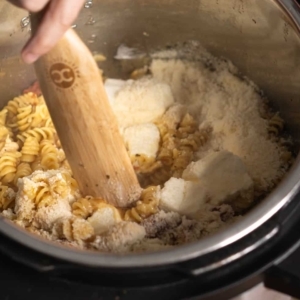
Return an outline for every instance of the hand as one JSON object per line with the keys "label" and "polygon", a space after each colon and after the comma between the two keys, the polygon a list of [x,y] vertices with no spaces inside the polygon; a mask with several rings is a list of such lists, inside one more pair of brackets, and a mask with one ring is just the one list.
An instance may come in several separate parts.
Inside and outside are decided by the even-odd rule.
{"label": "hand", "polygon": [[36,33],[28,42],[22,51],[22,57],[24,61],[29,64],[34,62],[42,55],[48,52],[58,41],[70,27],[77,17],[82,7],[85,0],[7,0],[17,6],[25,9],[31,12],[37,12],[43,9],[48,5],[45,15]]}

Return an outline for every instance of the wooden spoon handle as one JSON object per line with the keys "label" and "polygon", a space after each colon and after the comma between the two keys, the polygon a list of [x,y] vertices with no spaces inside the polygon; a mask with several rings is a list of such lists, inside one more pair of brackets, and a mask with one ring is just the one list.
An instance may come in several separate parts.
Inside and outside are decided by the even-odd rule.
{"label": "wooden spoon handle", "polygon": [[[70,29],[54,48],[35,63],[35,67],[40,86],[63,148],[75,178],[83,195],[89,195],[95,197],[101,197],[117,207],[125,207],[139,198],[141,190],[135,173],[118,128],[117,122],[105,92],[99,69],[90,52],[74,31]],[[40,19],[40,15],[32,15],[32,31],[36,31]]]}

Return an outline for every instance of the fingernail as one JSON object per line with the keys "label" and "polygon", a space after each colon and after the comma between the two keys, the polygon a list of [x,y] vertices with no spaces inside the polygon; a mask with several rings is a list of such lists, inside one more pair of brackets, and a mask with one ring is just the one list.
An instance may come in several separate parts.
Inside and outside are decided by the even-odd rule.
{"label": "fingernail", "polygon": [[38,55],[34,54],[29,52],[30,53],[24,53],[22,56],[23,59],[25,63],[30,64],[34,63],[38,58]]}

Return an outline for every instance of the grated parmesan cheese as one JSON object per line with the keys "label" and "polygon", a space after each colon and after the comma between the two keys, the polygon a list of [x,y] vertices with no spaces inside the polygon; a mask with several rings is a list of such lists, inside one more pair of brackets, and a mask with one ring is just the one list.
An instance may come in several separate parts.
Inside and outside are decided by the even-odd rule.
{"label": "grated parmesan cheese", "polygon": [[281,158],[284,150],[278,146],[278,142],[268,139],[268,121],[262,117],[264,101],[256,86],[248,80],[242,80],[236,76],[237,71],[231,63],[214,57],[206,51],[197,43],[190,43],[184,48],[179,49],[176,55],[172,51],[173,59],[167,59],[163,52],[156,54],[151,66],[151,71],[154,78],[168,84],[171,88],[176,103],[187,105],[188,110],[199,122],[199,129],[212,128],[211,138],[206,146],[201,148],[196,157],[201,159],[211,152],[216,151],[226,150],[240,157],[243,161],[252,179],[260,184],[263,189],[268,189],[271,183],[282,177],[282,167],[283,163]]}

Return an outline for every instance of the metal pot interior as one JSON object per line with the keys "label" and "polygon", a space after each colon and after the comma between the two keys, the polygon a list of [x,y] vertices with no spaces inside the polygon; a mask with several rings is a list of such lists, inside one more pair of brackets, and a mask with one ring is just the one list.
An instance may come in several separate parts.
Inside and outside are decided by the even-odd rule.
{"label": "metal pot interior", "polygon": [[[84,8],[76,24],[76,29],[91,50],[107,56],[107,61],[100,65],[107,77],[118,78],[125,78],[135,65],[125,67],[113,58],[120,43],[148,52],[160,47],[190,40],[199,40],[209,51],[218,56],[223,56],[233,61],[243,74],[249,77],[262,88],[270,100],[273,107],[280,112],[287,124],[288,131],[296,142],[297,154],[300,137],[300,87],[299,83],[300,77],[300,45],[298,25],[300,24],[300,17],[297,4],[291,0],[150,0],[94,0],[91,8]],[[289,201],[298,190],[300,175],[299,158],[282,183],[261,203],[236,224],[196,243],[182,246],[166,252],[124,256],[94,254],[82,251],[69,250],[39,239],[10,224],[4,220],[0,220],[0,231],[25,245],[47,254],[70,261],[93,266],[125,267],[159,265],[186,260],[223,247],[241,238],[265,222]],[[3,2],[0,6],[0,106],[3,107],[8,100],[17,95],[35,80],[33,67],[24,65],[19,58],[19,52],[30,35],[29,27],[25,26],[27,13]]]}

